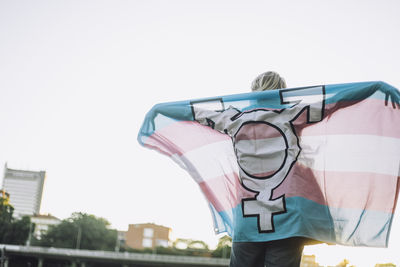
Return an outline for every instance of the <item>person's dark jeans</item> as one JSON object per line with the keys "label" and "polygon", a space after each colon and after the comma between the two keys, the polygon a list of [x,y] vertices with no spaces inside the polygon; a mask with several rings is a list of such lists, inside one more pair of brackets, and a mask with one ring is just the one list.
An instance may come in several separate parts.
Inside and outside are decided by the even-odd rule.
{"label": "person's dark jeans", "polygon": [[230,262],[230,267],[299,267],[300,265],[305,239],[301,237],[295,237],[291,238],[266,242],[233,242],[232,246]]}

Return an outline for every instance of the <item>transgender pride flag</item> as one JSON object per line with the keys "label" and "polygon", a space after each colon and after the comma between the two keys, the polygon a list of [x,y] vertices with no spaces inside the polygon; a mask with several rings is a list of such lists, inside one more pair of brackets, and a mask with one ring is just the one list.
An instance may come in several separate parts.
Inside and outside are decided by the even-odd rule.
{"label": "transgender pride flag", "polygon": [[400,94],[397,89],[383,82],[356,83],[295,88],[242,94],[155,105],[147,115],[138,136],[138,140],[143,146],[154,149],[170,157],[190,174],[206,197],[213,215],[216,233],[227,232],[232,236],[234,241],[267,241],[296,236],[302,236],[325,242],[356,246],[386,247],[400,187],[399,171],[400,167]]}

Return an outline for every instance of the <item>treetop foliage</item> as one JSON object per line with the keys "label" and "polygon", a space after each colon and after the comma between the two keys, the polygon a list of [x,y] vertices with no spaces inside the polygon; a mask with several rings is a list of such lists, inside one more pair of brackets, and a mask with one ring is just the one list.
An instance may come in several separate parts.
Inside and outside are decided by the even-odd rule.
{"label": "treetop foliage", "polygon": [[107,228],[111,225],[106,219],[97,217],[86,213],[77,212],[72,214],[69,218],[62,220],[60,224],[52,226],[49,229],[43,236],[39,243],[39,245],[50,247],[71,248],[76,248],[92,250],[114,250],[117,240],[117,231]]}
{"label": "treetop foliage", "polygon": [[27,216],[17,219],[13,217],[13,213],[14,209],[12,205],[8,203],[8,199],[0,197],[0,243],[7,244],[24,245],[29,237],[29,231],[33,229],[30,218]]}

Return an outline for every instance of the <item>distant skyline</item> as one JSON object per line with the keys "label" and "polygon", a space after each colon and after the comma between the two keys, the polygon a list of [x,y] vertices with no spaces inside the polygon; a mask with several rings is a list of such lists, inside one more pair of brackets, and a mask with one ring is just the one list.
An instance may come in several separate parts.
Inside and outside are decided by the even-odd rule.
{"label": "distant skyline", "polygon": [[[62,0],[12,1],[2,0],[0,4],[0,133],[0,167],[7,162],[10,168],[46,171],[47,176],[44,187],[41,211],[65,219],[78,210],[108,219],[114,228],[127,231],[128,224],[151,222],[173,228],[174,236],[202,240],[215,246],[219,236],[214,236],[211,216],[206,202],[198,187],[186,172],[165,156],[141,147],[135,139],[146,113],[157,103],[248,92],[253,78],[267,70],[275,70],[284,76],[289,87],[377,80],[382,80],[400,89],[399,63],[400,59],[400,2],[395,0],[280,1],[256,0],[245,2],[237,0],[201,1],[172,0],[168,1],[154,0]],[[347,257],[354,266],[370,266],[364,262],[375,263],[393,262],[400,266],[400,219],[397,210],[388,249],[312,246],[305,249],[306,254],[316,254],[318,263],[333,265]]]}

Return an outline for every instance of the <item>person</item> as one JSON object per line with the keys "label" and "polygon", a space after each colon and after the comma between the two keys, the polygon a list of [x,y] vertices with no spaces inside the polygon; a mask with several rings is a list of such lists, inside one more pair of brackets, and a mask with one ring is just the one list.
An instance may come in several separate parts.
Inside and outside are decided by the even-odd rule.
{"label": "person", "polygon": [[[285,239],[263,242],[233,242],[232,245],[230,261],[230,267],[242,267],[246,266],[253,267],[296,267],[300,266],[303,249],[308,239],[301,237],[294,237]],[[251,89],[253,92],[286,88],[286,84],[285,79],[276,72],[272,71],[268,71],[257,76],[253,81],[251,85]]]}
{"label": "person", "polygon": [[282,77],[276,72],[272,71],[268,71],[261,74],[256,77],[253,81],[251,85],[251,89],[253,92],[256,91],[261,91],[278,89],[282,89],[287,87],[286,84],[285,79]]}
{"label": "person", "polygon": [[[231,254],[230,267],[241,267],[245,266],[256,267],[300,267],[302,253],[305,245],[309,245],[325,243],[334,245],[325,241],[315,240],[300,236],[295,236],[296,231],[281,231],[276,237],[282,236],[282,239],[272,240],[265,235],[258,239],[258,233],[270,233],[275,231],[273,215],[286,213],[285,206],[282,205],[285,195],[279,195],[272,197],[272,190],[279,185],[289,172],[293,163],[300,151],[296,136],[296,129],[290,124],[303,112],[308,112],[307,125],[323,120],[324,111],[333,112],[323,105],[324,100],[314,102],[321,105],[309,105],[299,102],[287,108],[279,110],[263,108],[259,101],[252,98],[257,104],[257,108],[242,111],[232,106],[226,108],[222,105],[214,110],[215,106],[211,105],[205,107],[202,103],[211,101],[191,101],[191,114],[194,121],[227,135],[231,138],[237,160],[240,182],[244,189],[257,194],[251,198],[239,196],[241,207],[233,216],[233,236]],[[271,150],[265,148],[261,142],[257,144],[258,140],[274,135],[275,131],[267,132],[269,126],[286,135],[285,149],[290,150],[278,170],[269,167],[275,167],[268,161]],[[252,91],[260,91],[281,89],[286,88],[286,82],[277,72],[269,71],[258,75],[250,86]],[[391,97],[393,108],[400,108],[400,93],[394,88],[374,83],[359,92],[360,99],[365,99],[379,90],[386,95],[385,105],[388,105],[388,101]],[[186,106],[182,112],[169,108],[160,113],[166,116],[170,116],[169,111],[175,119],[178,113],[184,120],[188,115]],[[350,90],[344,90],[334,95],[340,99],[352,99],[354,92]],[[280,91],[281,101],[292,90],[288,89]],[[275,138],[268,144],[280,150],[279,143],[273,143],[280,138]],[[249,224],[243,223],[245,217],[258,217]],[[312,87],[313,90],[323,90],[323,86]],[[348,101],[344,105],[349,106],[358,102]],[[316,95],[323,96],[323,91]],[[290,230],[290,225],[283,229]],[[246,140],[256,140],[252,143]],[[276,153],[277,149],[271,153]],[[257,160],[257,164],[252,164]],[[303,88],[307,90],[311,88]]]}
{"label": "person", "polygon": [[[295,118],[304,110],[304,106],[295,104],[292,108],[284,109],[279,112],[260,108],[243,112],[231,106],[221,111],[207,109],[202,106],[192,105],[193,119],[203,125],[208,126],[215,130],[231,136],[239,166],[239,175],[242,186],[248,191],[257,193],[255,198],[242,199],[242,207],[243,217],[258,216],[257,223],[258,231],[266,233],[274,230],[273,219],[273,214],[282,213],[286,211],[284,195],[272,199],[273,189],[284,181],[300,151],[295,133],[289,122]],[[242,236],[238,240],[234,240],[232,245],[230,267],[241,267],[245,266],[256,267],[296,267],[300,265],[304,245],[313,243],[307,238],[298,236],[272,241],[254,241]],[[273,124],[276,132],[285,132],[287,149],[290,150],[281,166],[273,166],[276,162],[268,160],[272,152],[267,149],[260,149],[260,144],[241,142],[242,137],[257,139],[258,132],[271,130],[268,126]],[[251,91],[262,91],[286,88],[286,82],[277,72],[268,71],[256,77],[251,86]],[[278,149],[281,145],[279,138],[275,138],[269,144]],[[276,156],[277,151],[273,151]],[[278,120],[282,122],[277,124]]]}

